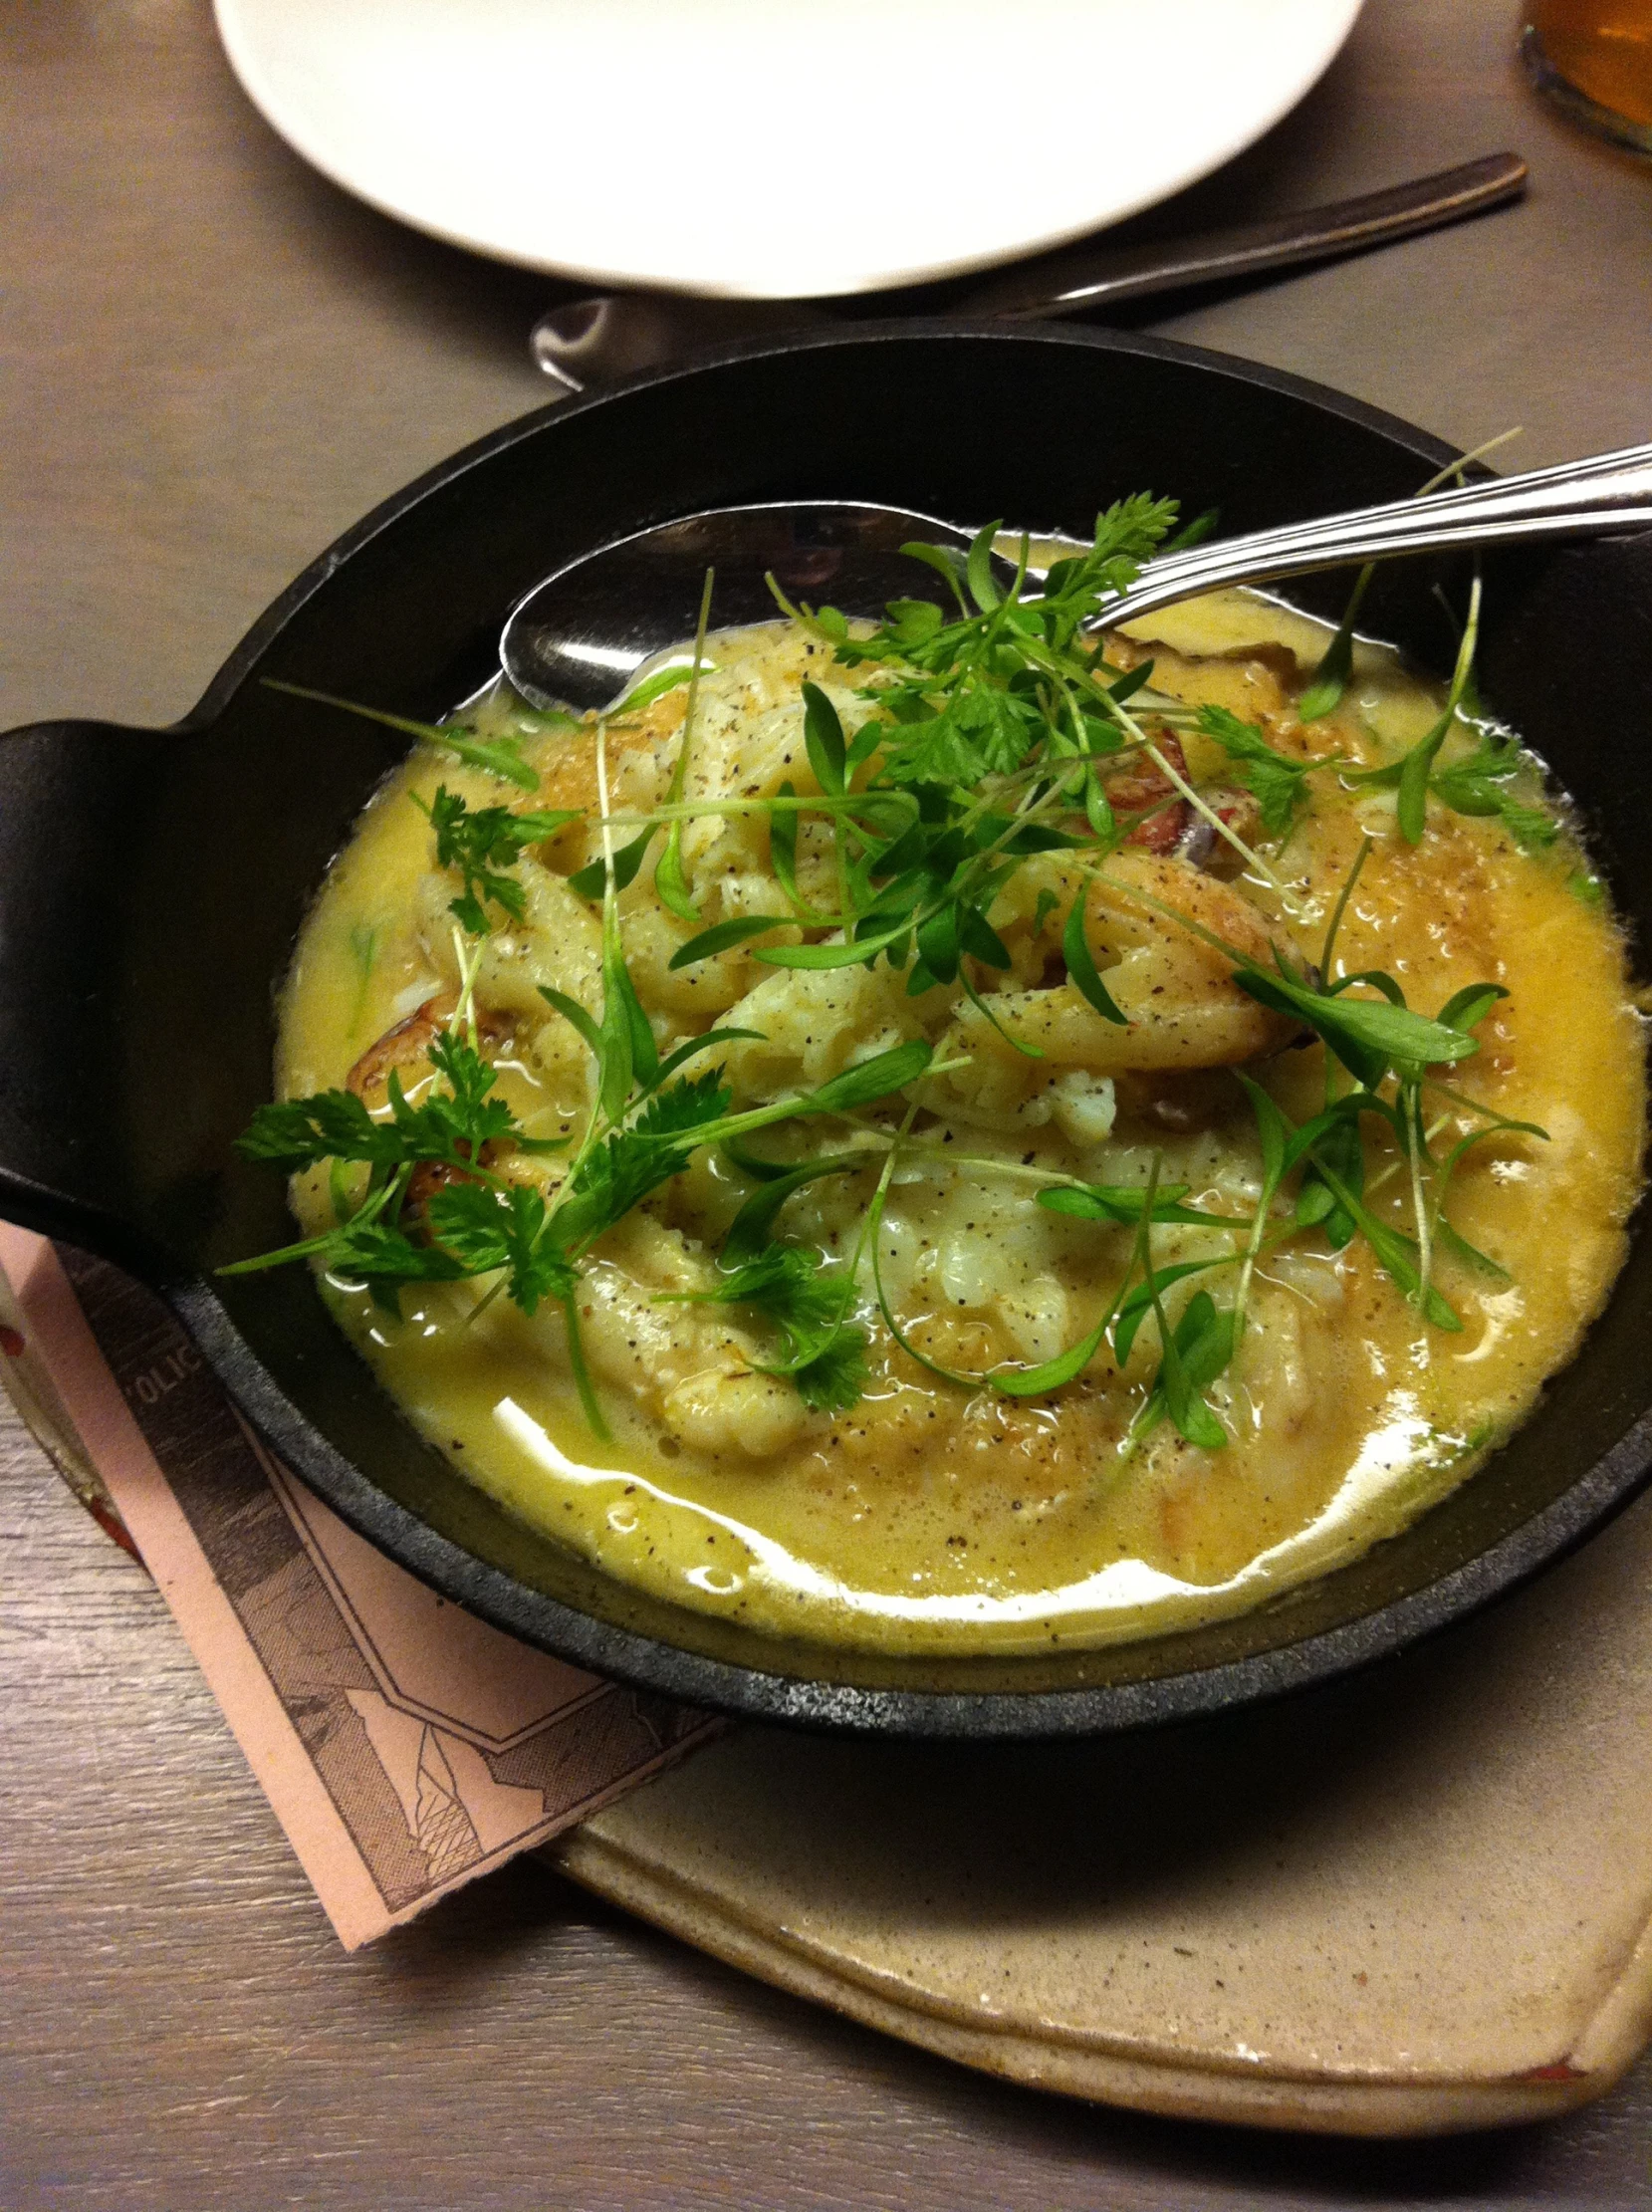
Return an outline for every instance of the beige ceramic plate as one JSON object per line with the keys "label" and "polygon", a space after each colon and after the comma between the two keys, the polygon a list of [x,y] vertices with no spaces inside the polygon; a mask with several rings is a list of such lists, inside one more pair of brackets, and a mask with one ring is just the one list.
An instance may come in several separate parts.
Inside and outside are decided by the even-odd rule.
{"label": "beige ceramic plate", "polygon": [[1087,1745],[1013,1750],[867,1746],[745,1727],[551,1845],[554,1862],[590,1886],[758,1976],[947,2057],[1038,2087],[1156,2112],[1317,2132],[1394,2135],[1458,2131],[1551,2116],[1610,2089],[1652,2035],[1652,1501],[1536,1587],[1446,1640],[1354,1682],[1218,1722]]}

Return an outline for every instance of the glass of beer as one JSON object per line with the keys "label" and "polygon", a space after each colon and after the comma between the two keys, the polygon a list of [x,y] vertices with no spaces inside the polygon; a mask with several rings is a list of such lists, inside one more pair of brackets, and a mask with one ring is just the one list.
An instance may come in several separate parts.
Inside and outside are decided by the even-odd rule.
{"label": "glass of beer", "polygon": [[1644,152],[1652,152],[1652,0],[1528,0],[1521,50],[1531,80],[1572,119],[1603,135]]}

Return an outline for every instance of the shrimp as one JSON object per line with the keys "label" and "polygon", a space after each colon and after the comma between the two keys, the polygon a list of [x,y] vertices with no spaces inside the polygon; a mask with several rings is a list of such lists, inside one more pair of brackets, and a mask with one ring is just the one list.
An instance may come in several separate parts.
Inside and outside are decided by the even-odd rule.
{"label": "shrimp", "polygon": [[[1109,778],[1106,787],[1107,800],[1116,814],[1139,815],[1129,832],[1125,843],[1160,854],[1176,850],[1186,834],[1191,816],[1189,805],[1169,776],[1152,761],[1132,761],[1123,773]],[[1181,745],[1171,732],[1160,733],[1157,746],[1162,756],[1185,781],[1187,766]]]}
{"label": "shrimp", "polygon": [[[1074,898],[1086,897],[1085,938],[1125,1023],[1111,1023],[1090,1006],[1070,980],[984,995],[985,1014],[973,1006],[958,1009],[952,1042],[963,1052],[1004,1057],[1013,1051],[993,1024],[1019,1043],[1036,1047],[1054,1067],[1081,1067],[1099,1075],[1127,1071],[1183,1071],[1241,1064],[1283,1050],[1297,1033],[1295,1024],[1253,1002],[1234,981],[1232,960],[1135,896],[1136,891],[1185,916],[1247,956],[1272,964],[1273,944],[1262,916],[1238,891],[1183,861],[1138,848],[1115,853],[1090,890],[1083,874],[1052,860],[1039,874],[1059,898],[1023,948],[1059,960],[1062,933]],[[1014,907],[1033,903],[1039,885],[1008,885]],[[1002,927],[1012,945],[1018,920],[1025,939],[1032,914],[1009,914]]]}
{"label": "shrimp", "polygon": [[[404,1094],[416,1099],[432,1076],[429,1047],[450,1025],[458,1003],[455,993],[437,993],[388,1030],[361,1054],[347,1076],[347,1086],[376,1115],[390,1106],[390,1078],[394,1075]],[[442,1189],[478,1180],[456,1164],[424,1159],[411,1171],[403,1198],[404,1211],[421,1226],[429,1199]],[[509,1017],[495,1010],[477,1010],[477,1041],[490,1057],[501,1057],[515,1050],[514,1026]],[[500,1154],[498,1145],[484,1145],[479,1164],[497,1168]],[[531,1180],[542,1181],[531,1162],[512,1162],[512,1166],[528,1166]]]}
{"label": "shrimp", "polygon": [[[677,1440],[693,1449],[757,1460],[771,1456],[796,1440],[810,1422],[809,1412],[790,1383],[755,1366],[756,1351],[747,1333],[727,1320],[726,1310],[688,1305],[657,1295],[704,1288],[708,1275],[679,1234],[643,1216],[631,1216],[607,1236],[603,1258],[586,1272],[578,1304],[583,1340],[593,1375],[625,1390]],[[542,1321],[554,1340],[562,1322],[548,1310]]]}
{"label": "shrimp", "polygon": [[[1197,813],[1165,773],[1150,762],[1135,764],[1108,782],[1105,793],[1115,813],[1138,816],[1125,840],[1127,846],[1182,859],[1206,872],[1232,876],[1243,863],[1233,844],[1221,836],[1217,823],[1245,845],[1254,842],[1261,828],[1260,809],[1251,793],[1229,787],[1207,786],[1202,794],[1204,811]],[[1185,781],[1188,763],[1177,737],[1166,730],[1158,738],[1158,748],[1166,761]]]}
{"label": "shrimp", "polygon": [[[370,1111],[379,1111],[389,1104],[388,1081],[395,1073],[404,1092],[411,1093],[429,1081],[432,1071],[428,1055],[431,1044],[448,1029],[457,1007],[457,993],[439,991],[394,1025],[364,1050],[348,1073],[347,1088],[362,1100]],[[495,1009],[476,1009],[478,1040],[495,1057],[510,1049],[515,1027],[509,1016]]]}

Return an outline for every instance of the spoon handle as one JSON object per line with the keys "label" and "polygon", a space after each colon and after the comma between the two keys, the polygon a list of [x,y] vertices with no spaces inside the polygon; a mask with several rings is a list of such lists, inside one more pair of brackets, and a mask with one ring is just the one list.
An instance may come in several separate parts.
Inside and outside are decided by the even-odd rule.
{"label": "spoon handle", "polygon": [[1149,563],[1138,583],[1107,608],[1104,618],[1109,627],[1223,586],[1261,583],[1403,554],[1600,534],[1652,523],[1652,445],[1642,445],[1580,461],[1198,546]]}
{"label": "spoon handle", "polygon": [[1518,153],[1505,151],[1379,191],[1201,237],[1077,251],[1023,264],[966,294],[949,312],[1017,320],[1065,316],[1134,299],[1353,254],[1478,214],[1524,194],[1528,165]]}
{"label": "spoon handle", "polygon": [[[1191,240],[1083,249],[1027,263],[953,299],[945,310],[951,317],[1017,320],[1066,316],[1128,300],[1339,257],[1464,219],[1522,194],[1528,166],[1517,153],[1503,152],[1361,197]],[[671,364],[698,350],[830,322],[834,312],[819,301],[717,300],[650,291],[581,298],[548,311],[530,333],[530,351],[538,368],[567,390],[579,392],[629,373]],[[855,313],[856,302],[837,303],[837,312]]]}

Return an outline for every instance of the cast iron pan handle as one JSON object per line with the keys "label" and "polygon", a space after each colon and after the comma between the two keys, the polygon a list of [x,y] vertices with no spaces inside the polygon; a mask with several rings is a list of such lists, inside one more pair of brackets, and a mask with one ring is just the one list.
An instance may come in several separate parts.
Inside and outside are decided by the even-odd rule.
{"label": "cast iron pan handle", "polygon": [[361,807],[407,741],[357,718],[324,711],[297,717],[265,686],[219,680],[195,713],[164,731],[75,720],[43,724],[0,736],[0,1214],[109,1257],[167,1293],[291,1235],[282,1179],[237,1158],[234,1141],[271,1090],[276,990],[287,969],[302,917]]}
{"label": "cast iron pan handle", "polygon": [[122,1096],[143,1037],[133,1026],[133,855],[151,807],[158,769],[177,736],[97,722],[63,721],[14,730],[0,737],[0,1213],[33,1229],[79,1243],[157,1281],[176,1266],[137,1216]]}

